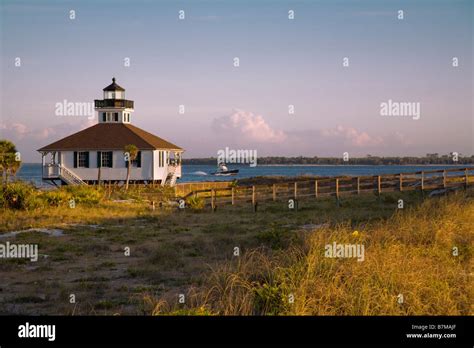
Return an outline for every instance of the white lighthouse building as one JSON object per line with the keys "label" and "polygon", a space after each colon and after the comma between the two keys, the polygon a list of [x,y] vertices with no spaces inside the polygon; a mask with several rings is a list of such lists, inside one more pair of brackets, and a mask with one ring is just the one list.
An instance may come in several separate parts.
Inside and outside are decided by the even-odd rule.
{"label": "white lighthouse building", "polygon": [[139,151],[136,159],[131,162],[130,178],[131,182],[164,184],[174,185],[181,176],[181,160],[184,149],[131,124],[134,108],[134,101],[125,99],[125,89],[119,86],[113,77],[111,84],[103,89],[103,100],[95,100],[95,109],[98,114],[98,124],[73,134],[39,149],[42,156],[43,174],[43,180],[64,184],[92,184],[101,181],[114,182],[122,182],[126,180],[127,170],[127,164],[124,149],[126,145],[135,145]]}

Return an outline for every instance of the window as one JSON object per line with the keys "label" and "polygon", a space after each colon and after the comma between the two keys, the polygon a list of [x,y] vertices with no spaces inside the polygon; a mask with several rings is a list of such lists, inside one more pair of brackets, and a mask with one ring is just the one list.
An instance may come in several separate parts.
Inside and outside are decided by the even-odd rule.
{"label": "window", "polygon": [[101,167],[108,167],[112,168],[112,151],[108,151],[110,152],[99,152],[100,154],[101,159],[100,164],[101,162]]}
{"label": "window", "polygon": [[89,152],[80,152],[74,151],[73,154],[73,164],[74,168],[82,167],[83,168],[89,168]]}
{"label": "window", "polygon": [[102,114],[102,121],[105,122],[106,122],[106,114],[104,111]]}
{"label": "window", "polygon": [[78,167],[87,168],[89,167],[89,152],[78,152]]}
{"label": "window", "polygon": [[118,116],[119,114],[118,113],[114,113],[114,121],[117,122],[118,122]]}

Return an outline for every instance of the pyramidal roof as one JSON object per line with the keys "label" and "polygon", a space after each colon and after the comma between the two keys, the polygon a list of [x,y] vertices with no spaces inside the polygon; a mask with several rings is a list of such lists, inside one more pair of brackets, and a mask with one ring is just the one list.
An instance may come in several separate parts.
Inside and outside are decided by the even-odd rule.
{"label": "pyramidal roof", "polygon": [[103,89],[103,91],[125,91],[125,89],[117,84],[116,84],[115,80],[117,79],[113,78],[112,79],[112,84],[111,84]]}
{"label": "pyramidal roof", "polygon": [[113,124],[109,123],[100,123],[66,137],[39,149],[40,152],[45,151],[90,150],[123,150],[126,145],[131,144],[135,145],[139,150],[154,150],[159,149],[183,151],[180,147],[150,133],[130,124],[120,123]]}

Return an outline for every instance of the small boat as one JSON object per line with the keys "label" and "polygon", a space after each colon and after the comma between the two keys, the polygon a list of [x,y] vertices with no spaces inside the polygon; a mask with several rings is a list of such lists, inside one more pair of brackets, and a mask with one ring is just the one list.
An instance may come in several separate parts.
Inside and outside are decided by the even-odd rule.
{"label": "small boat", "polygon": [[220,176],[229,176],[238,174],[239,170],[238,169],[230,170],[227,167],[224,163],[220,163],[216,172],[212,173],[211,174],[211,175]]}

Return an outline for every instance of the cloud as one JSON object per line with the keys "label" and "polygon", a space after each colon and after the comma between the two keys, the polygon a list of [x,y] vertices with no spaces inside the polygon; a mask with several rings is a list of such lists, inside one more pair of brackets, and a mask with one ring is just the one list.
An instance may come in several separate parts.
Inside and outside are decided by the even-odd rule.
{"label": "cloud", "polygon": [[273,129],[265,120],[261,115],[255,115],[254,113],[241,110],[236,110],[233,114],[216,118],[213,120],[212,129],[219,135],[237,137],[247,141],[250,141],[258,143],[279,143],[284,142],[287,138],[287,134],[280,130]]}
{"label": "cloud", "polygon": [[[7,138],[13,141],[21,140],[26,138],[43,142],[59,140],[59,138],[66,136],[90,126],[94,123],[92,120],[84,120],[80,125],[69,123],[58,124],[51,127],[37,128],[32,129],[25,124],[17,122],[9,123],[6,122],[0,123],[0,129],[2,134],[1,138]],[[55,139],[52,139],[54,135]]]}
{"label": "cloud", "polygon": [[408,142],[401,133],[391,134],[372,134],[367,131],[343,125],[337,125],[331,128],[296,130],[281,130],[272,128],[262,115],[258,115],[248,111],[237,110],[229,115],[215,118],[212,123],[212,129],[218,142],[224,139],[229,146],[257,148],[263,152],[275,155],[285,155],[290,153],[294,155],[313,154],[329,154],[334,155],[347,151],[363,154],[367,151],[371,151],[390,148],[396,144],[399,145]]}
{"label": "cloud", "polygon": [[358,147],[370,147],[379,146],[383,144],[384,142],[383,138],[379,136],[370,136],[367,132],[361,131],[351,127],[346,127],[339,125],[335,128],[322,130],[320,132],[321,136],[329,139],[332,141],[337,141],[342,142],[347,145]]}

